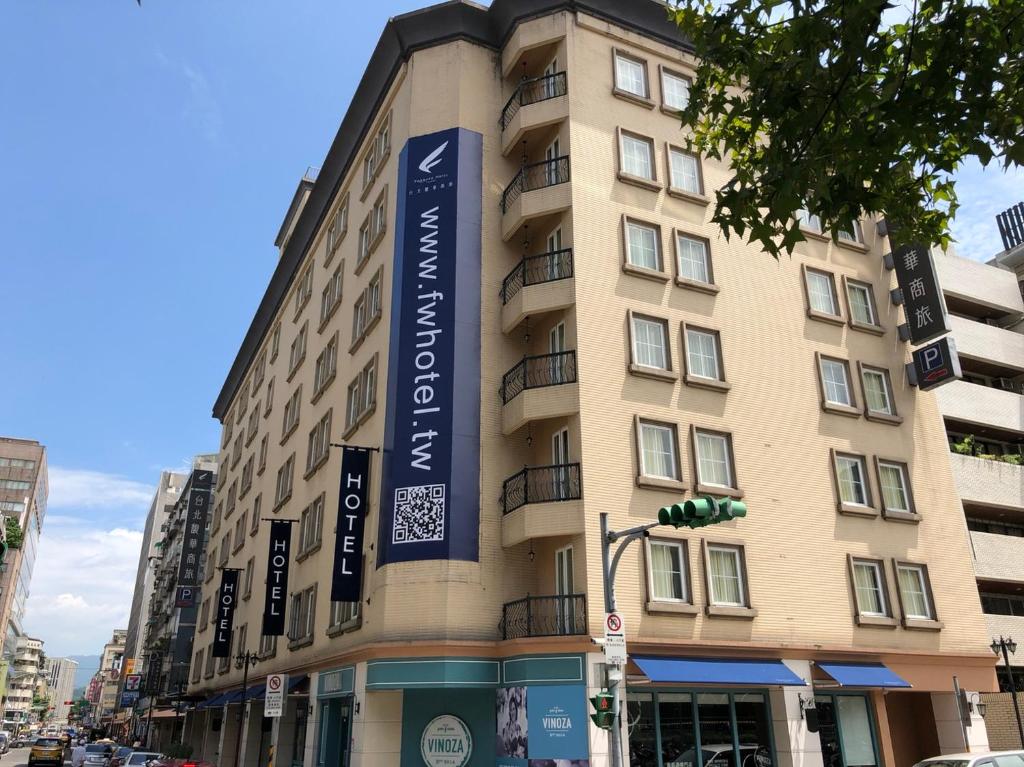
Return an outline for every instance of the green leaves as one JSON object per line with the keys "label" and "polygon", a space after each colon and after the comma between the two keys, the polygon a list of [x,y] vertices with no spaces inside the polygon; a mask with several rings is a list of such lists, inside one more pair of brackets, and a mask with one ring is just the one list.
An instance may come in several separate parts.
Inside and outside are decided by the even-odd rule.
{"label": "green leaves", "polygon": [[713,5],[701,0],[676,0],[668,13],[695,47],[698,66],[689,104],[680,117],[693,134],[686,140],[692,151],[729,162],[735,177],[717,193],[714,220],[726,234],[745,235],[776,257],[803,239],[793,221],[801,207],[819,216],[826,231],[848,229],[852,220],[866,214],[883,214],[902,223],[907,236],[933,243],[948,243],[950,220],[958,205],[953,175],[967,157],[976,156],[984,165],[996,159],[1003,166],[1024,164],[1024,0],[951,0],[920,0],[912,6],[895,6],[882,0],[734,0]]}

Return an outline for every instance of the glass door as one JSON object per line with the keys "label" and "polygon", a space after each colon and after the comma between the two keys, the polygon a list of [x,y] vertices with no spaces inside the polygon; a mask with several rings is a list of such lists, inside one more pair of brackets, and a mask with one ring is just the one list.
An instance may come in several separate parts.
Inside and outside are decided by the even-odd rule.
{"label": "glass door", "polygon": [[556,138],[545,151],[545,158],[546,186],[554,185],[558,183],[558,164],[556,161],[560,154],[559,140]]}
{"label": "glass door", "polygon": [[[318,746],[318,767],[348,767],[350,759],[352,697],[331,699],[320,705],[320,734]],[[296,754],[293,758],[293,767],[302,763],[303,754]]]}
{"label": "glass door", "polygon": [[552,456],[551,461],[552,467],[552,500],[565,500],[569,498],[569,460],[568,431],[566,427],[556,432],[552,437]]}
{"label": "glass door", "polygon": [[571,545],[555,551],[555,573],[557,634],[572,634],[575,622],[575,610],[573,602],[570,597],[574,592],[573,561],[573,548]]}
{"label": "glass door", "polygon": [[542,98],[549,99],[557,95],[554,75],[558,72],[557,63],[557,58],[554,58],[545,69],[543,73],[543,89]]}
{"label": "glass door", "polygon": [[[560,322],[552,328],[549,334],[549,345],[548,380],[548,384],[557,385],[565,382],[564,367],[564,357],[562,353],[566,351],[565,330],[565,322]],[[567,459],[559,462],[568,463]]]}
{"label": "glass door", "polygon": [[558,227],[547,236],[546,245],[546,253],[549,254],[546,260],[547,281],[551,281],[562,278],[559,260],[561,256],[552,255],[562,250],[562,234],[561,227]]}
{"label": "glass door", "polygon": [[827,695],[817,694],[815,698],[815,706],[818,713],[819,731],[824,767],[877,767],[878,760],[870,707],[866,698],[861,695]]}

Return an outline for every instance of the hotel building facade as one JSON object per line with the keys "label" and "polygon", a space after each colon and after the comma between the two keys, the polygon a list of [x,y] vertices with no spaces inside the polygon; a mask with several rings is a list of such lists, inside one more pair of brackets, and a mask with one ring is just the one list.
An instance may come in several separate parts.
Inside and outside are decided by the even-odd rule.
{"label": "hotel building facade", "polygon": [[[714,191],[730,177],[726,164],[686,154],[677,111],[686,100],[694,59],[658,3],[599,0],[495,0],[489,8],[453,1],[389,20],[319,173],[301,181],[279,235],[280,261],[213,408],[224,430],[206,561],[242,571],[230,654],[255,653],[244,691],[240,663],[212,657],[219,572],[206,567],[188,692],[204,697],[185,729],[199,756],[223,763],[268,764],[321,765],[606,765],[609,734],[589,724],[587,697],[605,687],[600,519],[617,531],[656,520],[658,508],[702,495],[743,499],[747,517],[694,530],[662,527],[625,552],[617,571],[616,594],[628,641],[622,732],[624,763],[656,767],[691,763],[699,748],[731,767],[813,765],[908,767],[920,758],[987,744],[983,719],[957,709],[953,678],[970,693],[995,689],[994,663],[972,570],[971,552],[934,395],[908,386],[903,370],[910,351],[897,335],[902,311],[889,302],[894,279],[882,263],[890,244],[867,219],[834,241],[805,216],[806,242],[778,261],[711,225]],[[332,601],[332,578],[352,564],[352,517],[339,510],[342,461],[354,454],[331,443],[381,449],[370,454],[361,567],[345,569],[345,584],[360,586],[359,601]],[[293,521],[285,637],[261,637],[270,519]],[[265,678],[289,674],[284,716],[264,719]]]}

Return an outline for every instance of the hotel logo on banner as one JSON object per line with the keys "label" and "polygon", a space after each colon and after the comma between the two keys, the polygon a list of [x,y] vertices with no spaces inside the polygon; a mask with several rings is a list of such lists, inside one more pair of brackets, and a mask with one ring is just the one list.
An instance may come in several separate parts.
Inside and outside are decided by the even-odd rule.
{"label": "hotel logo on banner", "polygon": [[262,636],[282,636],[285,632],[285,615],[290,556],[291,522],[282,520],[271,520],[268,553],[265,602],[262,623]]}
{"label": "hotel logo on banner", "polygon": [[217,609],[212,653],[212,657],[219,658],[230,658],[231,642],[234,615],[237,599],[237,590],[239,575],[239,571],[232,569],[223,569],[221,583],[217,598]]}
{"label": "hotel logo on banner", "polygon": [[358,602],[361,598],[361,590],[364,531],[369,482],[370,450],[347,446],[343,448],[339,496],[339,504],[335,532],[335,547],[331,593],[331,602]]}
{"label": "hotel logo on banner", "polygon": [[[391,303],[392,341],[387,380],[389,406],[385,424],[378,558],[377,567],[391,562],[443,559],[478,560],[479,512],[480,301],[482,138],[478,133],[455,128],[409,139],[400,156],[393,299]],[[340,585],[336,551],[334,588]]]}
{"label": "hotel logo on banner", "polygon": [[915,345],[925,343],[949,332],[945,308],[930,249],[926,246],[918,243],[911,243],[897,247],[892,255],[897,281],[902,296],[907,329],[911,343]]}

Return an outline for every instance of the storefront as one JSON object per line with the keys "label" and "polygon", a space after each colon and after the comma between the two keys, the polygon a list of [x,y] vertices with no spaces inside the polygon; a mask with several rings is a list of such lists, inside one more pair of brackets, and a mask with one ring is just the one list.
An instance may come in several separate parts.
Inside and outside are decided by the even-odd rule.
{"label": "storefront", "polygon": [[824,764],[830,767],[875,767],[880,764],[874,711],[867,694],[858,692],[826,693],[817,692],[814,697],[819,736]]}
{"label": "storefront", "polygon": [[[349,767],[351,755],[350,751],[354,696],[355,667],[349,666],[319,673],[317,684],[316,712],[317,762],[318,767]],[[295,731],[290,763],[279,759],[280,763],[301,767],[305,746],[306,718],[307,714],[304,705],[297,703]]]}

